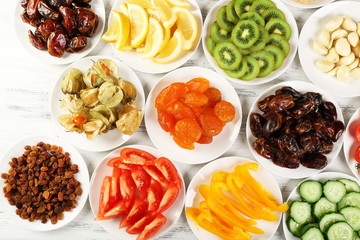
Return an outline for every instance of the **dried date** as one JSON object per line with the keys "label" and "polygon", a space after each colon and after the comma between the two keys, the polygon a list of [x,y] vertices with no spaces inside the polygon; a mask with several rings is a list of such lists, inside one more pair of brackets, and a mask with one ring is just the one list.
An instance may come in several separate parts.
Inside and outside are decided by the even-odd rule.
{"label": "dried date", "polygon": [[308,168],[319,169],[323,169],[327,164],[327,157],[320,153],[310,153],[308,152],[304,154],[303,155],[300,160],[301,164],[306,167]]}
{"label": "dried date", "polygon": [[68,42],[67,46],[66,51],[69,52],[73,53],[81,51],[81,50],[87,46],[87,38],[84,36],[78,36],[73,38]]}
{"label": "dried date", "polygon": [[76,19],[79,33],[87,37],[91,37],[94,33],[95,32],[98,25],[98,17],[91,9],[87,8],[77,8],[76,11]]}
{"label": "dried date", "polygon": [[47,4],[44,0],[40,0],[38,4],[38,10],[41,16],[42,16],[48,19],[56,20],[60,20],[60,16],[59,12],[56,11],[49,6]]}
{"label": "dried date", "polygon": [[36,48],[40,50],[44,50],[46,48],[45,45],[45,44],[42,39],[34,35],[32,31],[30,30],[29,29],[28,34],[29,40],[32,45]]}
{"label": "dried date", "polygon": [[294,101],[298,101],[302,96],[301,93],[300,93],[291,87],[287,86],[285,86],[275,91],[275,95],[282,95],[287,94],[285,95],[290,95],[292,96]]}
{"label": "dried date", "polygon": [[48,39],[47,44],[49,54],[56,57],[62,57],[65,51],[66,46],[67,42],[67,37],[64,31],[60,30],[58,30],[51,33]]}
{"label": "dried date", "polygon": [[298,119],[303,117],[308,114],[313,110],[315,106],[315,102],[313,100],[307,99],[302,99],[297,102],[295,107],[292,110],[292,114],[294,118]]}
{"label": "dried date", "polygon": [[275,112],[271,112],[267,117],[267,118],[263,126],[263,135],[267,137],[268,136],[269,136],[281,128],[282,122],[282,116],[279,114]]}
{"label": "dried date", "polygon": [[277,112],[280,112],[290,108],[294,107],[295,103],[292,96],[287,94],[280,94],[282,95],[278,95],[271,99],[270,103],[269,101],[269,106],[270,110]]}
{"label": "dried date", "polygon": [[250,116],[250,128],[252,133],[255,137],[260,138],[263,136],[263,126],[262,126],[264,121],[261,115],[256,113],[252,113]]}
{"label": "dried date", "polygon": [[57,30],[61,30],[62,28],[62,26],[60,22],[52,20],[47,20],[45,21],[39,25],[38,29],[39,33],[42,36],[46,38],[53,32]]}
{"label": "dried date", "polygon": [[273,152],[270,145],[269,145],[268,141],[264,138],[262,138],[255,140],[252,145],[254,149],[257,153],[265,158],[270,159],[273,157]]}
{"label": "dried date", "polygon": [[62,21],[63,25],[67,32],[69,36],[71,36],[75,35],[77,31],[76,12],[72,9],[68,7],[61,6],[59,9],[59,11],[62,17]]}

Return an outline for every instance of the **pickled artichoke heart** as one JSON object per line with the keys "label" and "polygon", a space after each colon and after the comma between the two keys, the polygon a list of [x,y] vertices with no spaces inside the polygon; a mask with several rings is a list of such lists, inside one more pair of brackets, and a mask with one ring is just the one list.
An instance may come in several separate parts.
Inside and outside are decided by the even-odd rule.
{"label": "pickled artichoke heart", "polygon": [[66,94],[64,98],[61,100],[60,107],[64,110],[69,114],[72,115],[79,112],[83,111],[84,103],[84,102],[75,95],[71,94]]}
{"label": "pickled artichoke heart", "polygon": [[85,84],[88,88],[94,88],[99,87],[103,82],[104,84],[104,79],[102,78],[91,69],[93,68],[90,68],[86,73],[83,80]]}
{"label": "pickled artichoke heart", "polygon": [[69,93],[77,93],[82,89],[84,88],[83,75],[83,73],[79,70],[74,68],[72,69],[71,69],[69,73],[65,75],[62,81],[61,88],[61,89],[64,94]]}
{"label": "pickled artichoke heart", "polygon": [[99,101],[98,96],[98,88],[87,88],[89,89],[84,89],[80,91],[80,97],[86,107],[90,108],[95,106]]}
{"label": "pickled artichoke heart", "polygon": [[58,120],[61,125],[65,128],[71,132],[77,131],[75,132],[82,133],[83,131],[83,125],[87,122],[88,116],[86,112],[84,111],[82,112],[76,113],[75,115],[71,115],[65,114],[58,117]]}
{"label": "pickled artichoke heart", "polygon": [[100,102],[108,107],[114,107],[120,103],[122,101],[123,97],[123,93],[119,86],[114,85],[112,82],[105,82],[100,86],[98,96]]}
{"label": "pickled artichoke heart", "polygon": [[106,125],[107,129],[108,129],[112,126],[110,125],[116,121],[116,117],[114,109],[108,107],[104,105],[99,105],[89,110],[89,115],[90,113],[91,118],[100,120]]}
{"label": "pickled artichoke heart", "polygon": [[135,100],[136,96],[137,95],[135,86],[130,82],[126,81],[120,79],[119,84],[120,87],[123,92],[123,98],[121,102],[124,105],[128,102]]}
{"label": "pickled artichoke heart", "polygon": [[108,81],[112,82],[117,83],[118,79],[119,79],[118,74],[117,66],[116,65],[112,60],[106,59],[99,59],[98,61],[93,64],[92,69],[93,72],[101,77],[104,81]]}
{"label": "pickled artichoke heart", "polygon": [[127,135],[130,135],[136,132],[142,120],[142,112],[137,106],[135,102],[129,102],[119,111],[118,116],[118,120],[116,121],[116,125],[118,129],[118,130]]}
{"label": "pickled artichoke heart", "polygon": [[102,120],[96,119],[91,119],[83,125],[83,128],[87,136],[87,139],[92,140],[95,136],[99,135],[106,129],[106,125],[104,124]]}

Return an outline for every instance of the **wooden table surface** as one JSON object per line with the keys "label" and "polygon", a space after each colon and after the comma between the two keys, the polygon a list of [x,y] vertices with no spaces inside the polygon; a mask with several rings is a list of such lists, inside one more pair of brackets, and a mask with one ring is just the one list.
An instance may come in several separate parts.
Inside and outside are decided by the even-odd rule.
{"label": "wooden table surface", "polygon": [[[16,0],[2,0],[0,10],[0,27],[1,31],[0,46],[1,59],[0,64],[0,121],[0,155],[4,154],[8,148],[21,139],[30,135],[47,135],[58,136],[59,134],[52,120],[50,112],[50,105],[51,91],[58,77],[67,65],[48,65],[38,60],[26,52],[17,39],[14,29],[14,16]],[[116,239],[108,233],[95,221],[88,202],[80,214],[69,224],[57,230],[46,232],[36,232],[19,228],[4,212],[0,205],[0,239],[8,240],[13,239],[51,239],[55,240],[72,239]],[[297,55],[287,71],[275,80],[269,83],[254,87],[234,85],[241,102],[244,116],[240,133],[234,144],[223,156],[241,156],[254,159],[246,143],[245,130],[245,124],[250,107],[258,96],[265,90],[271,86],[282,81],[293,80],[309,81],[302,69]],[[175,226],[159,239],[188,240],[197,239],[189,228],[184,213]],[[342,98],[334,96],[342,109],[346,124],[354,112],[360,107],[360,98]],[[79,149],[87,164],[90,176],[97,165],[108,152],[96,153],[85,151]],[[135,71],[138,75],[143,85],[146,96],[152,87],[164,74],[146,74]],[[193,56],[184,66],[199,66],[212,69],[207,61],[200,45]],[[153,146],[147,134],[144,123],[142,123],[139,129],[127,144],[141,144]],[[180,168],[187,187],[195,173],[204,165],[190,165],[174,163]],[[275,176],[283,193],[283,198],[287,199],[289,194],[301,180],[291,180]],[[325,171],[338,171],[351,174],[342,150],[337,159]],[[289,7],[297,22],[300,31],[305,21],[315,10],[311,9],[305,10]],[[88,56],[99,55],[115,57],[110,44],[100,41],[96,47]],[[214,0],[198,0],[204,20],[210,8],[218,1]],[[280,225],[272,239],[276,240],[285,239],[282,228]],[[114,0],[104,0],[107,17]]]}

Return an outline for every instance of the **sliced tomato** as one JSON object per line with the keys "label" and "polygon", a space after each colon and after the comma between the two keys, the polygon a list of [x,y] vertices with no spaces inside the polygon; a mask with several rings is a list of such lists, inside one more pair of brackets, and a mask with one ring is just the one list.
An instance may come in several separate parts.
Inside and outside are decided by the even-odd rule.
{"label": "sliced tomato", "polygon": [[177,197],[179,193],[179,190],[174,183],[170,183],[167,187],[167,188],[161,201],[159,207],[157,211],[157,213],[161,213],[165,211],[173,204]]}
{"label": "sliced tomato", "polygon": [[144,230],[145,226],[149,224],[157,215],[154,214],[154,212],[147,212],[145,216],[144,216],[136,222],[128,227],[126,231],[127,233],[132,234],[138,234],[142,232]]}
{"label": "sliced tomato", "polygon": [[111,209],[104,213],[104,219],[109,219],[119,217],[125,213],[126,213],[127,209],[125,206],[125,205],[124,201],[120,200],[119,202],[114,205]]}
{"label": "sliced tomato", "polygon": [[148,224],[138,237],[137,240],[143,240],[148,239],[156,234],[162,227],[166,222],[167,221],[166,217],[161,214],[160,214],[149,224]]}
{"label": "sliced tomato", "polygon": [[162,186],[166,188],[168,186],[169,182],[161,172],[156,166],[148,165],[144,165],[143,167],[146,172],[155,180],[159,182]]}
{"label": "sliced tomato", "polygon": [[112,177],[111,180],[110,197],[110,201],[111,203],[115,203],[121,200],[121,194],[120,187],[119,183],[120,179],[119,177]]}
{"label": "sliced tomato", "polygon": [[147,191],[150,185],[151,179],[150,175],[142,168],[137,168],[139,169],[135,169],[131,170],[131,175],[136,185],[140,195],[140,199],[143,200],[145,199],[147,195]]}
{"label": "sliced tomato", "polygon": [[136,195],[136,190],[137,188],[135,183],[131,176],[131,172],[128,170],[123,170],[120,179],[120,183],[121,195],[124,201],[126,208],[128,208],[131,206],[135,199]]}
{"label": "sliced tomato", "polygon": [[103,181],[100,192],[99,204],[99,208],[96,220],[104,220],[104,215],[108,208],[109,208],[110,196],[111,181],[111,177],[110,176],[106,176],[103,180]]}
{"label": "sliced tomato", "polygon": [[120,178],[121,174],[122,176],[122,172],[121,168],[115,167],[113,167],[112,177],[119,178]]}
{"label": "sliced tomato", "polygon": [[119,228],[128,227],[126,226],[132,225],[139,220],[144,216],[147,210],[147,203],[144,201],[139,199],[135,199],[134,203],[128,213],[125,214],[122,219],[120,223]]}
{"label": "sliced tomato", "polygon": [[148,190],[147,196],[148,206],[148,210],[151,211],[156,211],[159,207],[161,201],[163,197],[164,193],[163,189],[160,183],[157,181],[153,179],[152,178],[150,186]]}
{"label": "sliced tomato", "polygon": [[145,165],[153,165],[153,162],[156,158],[154,156],[147,152],[139,149],[131,148],[125,148],[121,150],[120,156],[124,159],[124,163],[132,164]]}
{"label": "sliced tomato", "polygon": [[355,154],[355,159],[359,164],[360,162],[360,146],[356,149]]}
{"label": "sliced tomato", "polygon": [[173,163],[168,159],[164,157],[161,157],[155,160],[155,165],[161,172],[169,182],[175,183],[176,186],[180,189],[181,189],[182,183],[182,181],[178,174],[177,170]]}
{"label": "sliced tomato", "polygon": [[357,142],[360,142],[360,123],[355,129],[355,137]]}
{"label": "sliced tomato", "polygon": [[107,166],[112,167],[117,167],[121,169],[132,170],[130,169],[138,168],[138,165],[132,164],[124,163],[124,159],[121,157],[114,157],[116,158],[113,158],[108,162]]}

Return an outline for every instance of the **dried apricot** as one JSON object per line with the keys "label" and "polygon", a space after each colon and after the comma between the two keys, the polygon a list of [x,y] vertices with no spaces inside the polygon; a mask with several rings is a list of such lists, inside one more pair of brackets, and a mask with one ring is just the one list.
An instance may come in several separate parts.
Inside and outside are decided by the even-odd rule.
{"label": "dried apricot", "polygon": [[174,130],[174,136],[186,143],[191,143],[195,142],[199,140],[201,136],[202,130],[200,126],[195,119],[189,118],[179,120],[175,125]]}
{"label": "dried apricot", "polygon": [[234,119],[235,115],[235,110],[234,106],[230,103],[226,101],[221,101],[217,103],[214,108],[214,111],[217,117],[222,121],[226,123],[231,121]]}
{"label": "dried apricot", "polygon": [[174,128],[176,121],[173,115],[168,112],[164,111],[158,111],[158,121],[163,130],[165,130],[167,132],[171,132]]}
{"label": "dried apricot", "polygon": [[213,107],[217,102],[221,101],[221,92],[216,88],[209,88],[208,90],[203,93],[208,97],[208,103],[205,105],[208,107]]}
{"label": "dried apricot", "polygon": [[196,117],[195,113],[192,110],[189,106],[185,105],[182,101],[178,100],[173,103],[167,108],[167,111],[172,114],[177,121],[186,118],[191,118],[195,119]]}
{"label": "dried apricot", "polygon": [[190,150],[196,149],[195,148],[193,141],[192,143],[186,143],[180,139],[175,136],[173,136],[173,140],[174,140],[176,144],[182,148]]}
{"label": "dried apricot", "polygon": [[159,110],[164,110],[172,103],[180,98],[185,96],[185,95],[188,91],[188,89],[185,84],[185,83],[176,82],[165,88],[159,93],[155,100],[155,107]]}
{"label": "dried apricot", "polygon": [[210,84],[209,80],[206,79],[202,77],[197,77],[199,78],[195,78],[187,82],[186,85],[190,91],[194,91],[198,92],[203,93],[208,89]]}
{"label": "dried apricot", "polygon": [[185,95],[185,101],[187,104],[191,104],[195,106],[202,106],[206,104],[207,104],[208,100],[207,96],[205,94],[197,92],[191,91]]}
{"label": "dried apricot", "polygon": [[213,137],[205,136],[206,135],[201,135],[200,139],[197,141],[197,143],[202,144],[208,144],[212,142],[213,141]]}
{"label": "dried apricot", "polygon": [[220,120],[215,114],[213,109],[211,108],[206,108],[199,116],[199,118],[202,130],[202,134],[206,136],[211,137],[218,135],[222,130],[224,125]]}

